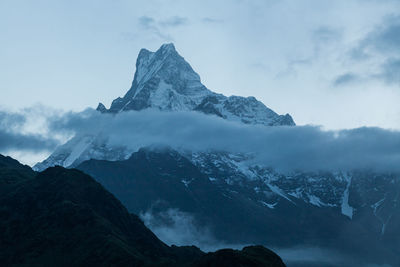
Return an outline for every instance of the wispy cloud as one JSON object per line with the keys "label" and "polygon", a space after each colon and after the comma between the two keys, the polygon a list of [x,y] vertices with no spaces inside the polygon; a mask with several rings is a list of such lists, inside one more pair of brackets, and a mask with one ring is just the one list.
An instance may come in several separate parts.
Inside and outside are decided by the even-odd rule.
{"label": "wispy cloud", "polygon": [[168,27],[176,27],[180,26],[187,25],[189,21],[188,18],[184,17],[174,16],[160,21],[159,23],[161,26]]}
{"label": "wispy cloud", "polygon": [[210,17],[204,17],[203,19],[202,17],[202,22],[207,23],[214,24],[218,24],[223,23],[223,20]]}
{"label": "wispy cloud", "polygon": [[363,50],[366,54],[376,52],[389,55],[389,54],[394,53],[399,56],[400,52],[400,16],[389,16],[384,19],[382,23],[373,30],[361,41],[358,49]]}
{"label": "wispy cloud", "polygon": [[154,18],[146,16],[143,16],[138,19],[139,20],[139,24],[146,29],[153,29],[151,28],[155,27],[155,23],[156,23]]}
{"label": "wispy cloud", "polygon": [[393,84],[400,85],[400,57],[395,59],[390,58],[385,61],[382,65],[382,69],[380,74],[378,74],[378,77],[382,79],[386,82],[390,84]]}
{"label": "wispy cloud", "polygon": [[359,76],[356,74],[352,73],[348,72],[350,73],[345,73],[336,77],[334,81],[333,80],[333,85],[336,86],[342,86],[352,84],[356,82],[361,80]]}
{"label": "wispy cloud", "polygon": [[152,230],[162,241],[169,245],[185,246],[194,245],[207,252],[225,248],[230,248],[241,249],[246,245],[234,244],[230,244],[217,240],[208,227],[198,224],[192,214],[171,208],[165,211],[156,213],[152,209],[140,214],[140,217],[148,228]]}
{"label": "wispy cloud", "polygon": [[368,65],[368,61],[375,62],[372,64],[378,64],[378,70],[372,72],[368,75],[370,79],[375,79],[380,80],[388,84],[395,84],[400,85],[400,16],[389,16],[384,18],[381,24],[377,26],[362,39],[355,48],[352,49],[350,53],[351,58],[356,61],[362,61]]}
{"label": "wispy cloud", "polygon": [[149,32],[159,38],[164,41],[167,41],[172,40],[172,37],[169,35],[165,33],[160,29],[158,24],[154,18],[146,16],[143,16],[138,19],[139,24],[145,31]]}
{"label": "wispy cloud", "polygon": [[156,19],[152,17],[148,16],[141,16],[138,20],[139,25],[146,31],[150,32],[150,33],[164,41],[173,41],[173,37],[168,32],[168,30],[174,28],[183,26],[189,24],[189,19],[185,17],[175,16],[170,17],[163,19]]}
{"label": "wispy cloud", "polygon": [[312,37],[314,41],[321,42],[327,42],[338,41],[342,39],[342,30],[335,28],[327,26],[323,26],[319,27],[312,32]]}

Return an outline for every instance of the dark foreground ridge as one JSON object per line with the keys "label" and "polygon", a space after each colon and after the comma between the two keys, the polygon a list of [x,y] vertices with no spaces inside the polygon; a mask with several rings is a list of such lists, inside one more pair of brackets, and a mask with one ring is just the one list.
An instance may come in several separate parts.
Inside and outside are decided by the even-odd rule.
{"label": "dark foreground ridge", "polygon": [[78,170],[59,167],[50,168],[41,173],[36,173],[14,160],[0,155],[0,260],[1,266],[200,266],[285,266],[279,256],[262,246],[249,246],[240,251],[228,249],[206,254],[194,246],[184,247],[168,246],[159,240],[143,223],[137,216],[129,213],[117,199],[89,176]]}

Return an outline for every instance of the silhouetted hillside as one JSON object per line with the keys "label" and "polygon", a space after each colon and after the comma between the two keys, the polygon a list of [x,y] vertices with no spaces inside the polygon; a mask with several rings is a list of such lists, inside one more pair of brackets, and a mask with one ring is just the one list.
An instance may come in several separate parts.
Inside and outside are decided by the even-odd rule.
{"label": "silhouetted hillside", "polygon": [[169,247],[158,239],[143,223],[136,215],[129,214],[125,207],[111,194],[89,176],[78,170],[71,170],[60,167],[54,167],[37,174],[26,167],[9,158],[0,157],[0,181],[7,181],[6,185],[0,184],[4,192],[0,197],[0,260],[1,266],[218,266],[230,266],[239,259],[244,264],[236,266],[284,266],[280,258],[275,254],[267,249],[247,248],[242,251],[219,252],[206,254],[195,247]]}

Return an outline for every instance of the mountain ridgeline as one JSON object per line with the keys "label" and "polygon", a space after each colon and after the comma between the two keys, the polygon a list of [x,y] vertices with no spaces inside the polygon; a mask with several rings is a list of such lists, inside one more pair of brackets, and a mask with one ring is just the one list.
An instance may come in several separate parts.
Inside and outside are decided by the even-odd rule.
{"label": "mountain ridgeline", "polygon": [[[134,77],[131,87],[123,98],[119,97],[113,101],[109,110],[100,102],[97,108],[98,112],[115,114],[126,111],[138,111],[152,109],[163,111],[180,111],[197,112],[247,124],[271,126],[296,126],[290,114],[279,115],[259,101],[255,97],[226,96],[212,92],[201,83],[200,77],[176,50],[173,44],[164,44],[155,52],[151,52],[145,49],[141,50],[137,59]],[[75,167],[84,160],[93,159],[121,160],[128,158],[133,151],[123,148],[109,147],[106,140],[99,136],[77,135],[64,145],[59,147],[49,158],[35,165],[34,169],[40,171],[52,166]]]}
{"label": "mountain ridgeline", "polygon": [[53,167],[38,173],[10,158],[0,155],[0,231],[0,266],[179,266],[261,266],[285,266],[280,258],[273,252],[261,246],[249,246],[240,251],[228,249],[206,254],[196,247],[186,247],[168,246],[158,239],[143,223],[136,215],[130,214],[124,206],[100,184],[87,175],[78,170]]}
{"label": "mountain ridgeline", "polygon": [[141,110],[149,108],[154,108],[166,111],[198,111],[207,114],[212,114],[227,119],[241,121],[245,123],[269,125],[296,125],[289,114],[283,115],[279,115],[267,107],[262,103],[253,97],[246,97],[235,96],[227,97],[221,94],[214,93],[205,87],[201,82],[200,77],[176,50],[173,44],[163,44],[159,50],[155,52],[151,52],[145,49],[140,51],[136,64],[136,70],[133,81],[132,86],[123,98],[118,98],[113,101],[109,110],[106,109],[103,104],[99,104],[98,109],[102,112],[108,112],[117,113],[122,111],[135,110]]}
{"label": "mountain ridgeline", "polygon": [[[352,264],[352,266],[363,266],[368,263],[397,263],[400,259],[397,253],[400,243],[400,211],[397,201],[400,191],[400,184],[397,177],[364,173],[353,173],[351,183],[345,174],[315,173],[300,173],[292,177],[286,177],[270,171],[261,176],[250,179],[225,162],[220,161],[211,166],[204,165],[204,169],[193,164],[189,157],[170,149],[145,148],[135,153],[127,160],[119,161],[89,160],[80,164],[77,168],[91,175],[119,198],[130,211],[137,214],[151,213],[159,219],[158,224],[168,225],[172,217],[165,217],[166,211],[176,209],[194,216],[197,228],[207,227],[216,239],[232,244],[245,244],[258,243],[277,248],[300,247],[324,248],[343,255],[345,261],[338,260],[336,264]],[[216,155],[206,155],[207,159],[214,161]],[[320,262],[315,266],[326,266],[329,262]],[[294,266],[310,266],[310,261],[303,264]],[[219,154],[217,160],[225,157]]]}
{"label": "mountain ridgeline", "polygon": [[[133,151],[125,147],[115,147],[102,135],[86,135],[78,133],[71,140],[59,147],[44,161],[35,165],[34,170],[39,171],[58,165],[68,168],[77,168],[90,175],[120,200],[132,214],[151,214],[155,217],[163,219],[158,223],[168,228],[171,219],[164,216],[169,210],[178,210],[193,216],[196,227],[206,227],[214,238],[230,244],[260,244],[276,248],[324,248],[336,255],[334,263],[318,258],[318,262],[298,256],[304,266],[330,266],[364,266],[368,264],[383,264],[400,265],[400,174],[361,170],[348,172],[340,171],[321,171],[315,172],[293,171],[289,173],[282,173],[261,162],[255,163],[253,154],[208,149],[193,151],[183,148],[159,147],[155,144],[150,147],[141,147]],[[226,96],[212,92],[201,83],[199,76],[177,52],[172,44],[166,44],[154,53],[142,48],[139,54],[132,86],[125,96],[114,100],[109,109],[100,103],[97,109],[102,115],[114,117],[123,112],[153,109],[163,112],[198,112],[224,120],[234,121],[239,125],[255,125],[259,127],[296,127],[291,115],[279,115],[253,97]],[[141,140],[129,140],[140,144]]]}

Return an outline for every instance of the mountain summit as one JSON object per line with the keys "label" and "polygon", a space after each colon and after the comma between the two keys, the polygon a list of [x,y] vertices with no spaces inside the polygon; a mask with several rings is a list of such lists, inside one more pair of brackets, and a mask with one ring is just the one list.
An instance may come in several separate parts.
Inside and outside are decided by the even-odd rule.
{"label": "mountain summit", "polygon": [[225,119],[239,121],[252,124],[262,124],[270,126],[281,125],[296,125],[289,114],[283,115],[279,115],[254,98],[255,97],[226,96],[212,92],[201,83],[200,77],[177,51],[172,43],[162,45],[156,52],[151,52],[146,49],[142,49],[138,56],[136,64],[136,70],[131,87],[124,97],[119,97],[112,102],[110,109],[105,109],[100,103],[98,110],[102,112],[119,113],[117,112],[132,110],[140,110],[151,108],[168,111],[190,111],[195,110],[203,113],[216,115]]}
{"label": "mountain summit", "polygon": [[[111,106],[108,110],[101,102],[96,109],[102,113],[110,113],[114,114],[131,110],[138,111],[148,109],[154,109],[162,111],[184,111],[197,112],[220,117],[224,119],[249,124],[258,124],[268,126],[294,126],[295,124],[290,114],[280,115],[268,108],[254,97],[226,96],[211,91],[201,83],[200,77],[176,50],[174,44],[163,44],[155,53],[145,49],[140,50],[136,64],[136,70],[131,88],[123,97],[119,97],[112,102]],[[124,148],[108,147],[103,137],[82,135],[79,134],[57,149],[50,157],[34,166],[34,170],[43,170],[51,166],[60,165],[64,167],[73,167],[85,160],[93,159],[120,160],[128,158],[134,151]]]}
{"label": "mountain summit", "polygon": [[130,89],[123,98],[118,98],[113,101],[109,111],[112,112],[118,112],[128,110],[141,110],[147,108],[158,108],[162,110],[191,110],[195,108],[203,98],[211,93],[205,86],[201,84],[199,76],[184,59],[177,53],[173,44],[163,44],[157,52],[151,52],[145,49],[141,50],[137,59],[135,76]]}
{"label": "mountain summit", "polygon": [[[79,133],[55,151],[49,158],[35,166],[35,170],[43,170],[51,166],[58,165],[70,168],[75,167],[89,174],[119,198],[127,207],[129,211],[138,214],[150,214],[155,218],[164,220],[162,224],[147,224],[155,228],[169,229],[175,222],[174,215],[169,215],[171,210],[181,211],[193,218],[194,231],[200,234],[199,241],[203,240],[203,233],[196,228],[204,225],[215,238],[231,244],[252,244],[259,243],[274,247],[289,248],[306,248],[305,256],[316,248],[320,251],[334,251],[338,257],[321,257],[321,263],[314,264],[318,257],[302,262],[301,266],[366,266],[371,264],[400,266],[400,173],[379,173],[369,170],[304,172],[300,171],[282,172],[271,167],[268,158],[257,160],[257,153],[239,153],[229,147],[225,150],[193,148],[188,141],[188,147],[178,146],[163,149],[164,142],[147,141],[143,134],[136,138],[134,131],[125,132],[118,127],[109,127],[103,137],[101,129],[93,129],[93,134]],[[154,116],[162,116],[166,113],[176,111],[199,112],[251,125],[272,130],[274,126],[295,125],[290,115],[280,116],[253,97],[226,96],[212,92],[201,83],[199,76],[177,52],[172,44],[166,44],[155,52],[142,49],[137,60],[135,76],[131,88],[123,98],[116,99],[108,110],[103,104],[98,106],[99,118],[106,113],[114,114],[132,110],[156,109]],[[148,124],[139,124],[134,130],[140,131],[144,127],[150,127],[155,137],[161,127],[149,120]],[[113,136],[123,133],[120,146],[111,140]],[[6,180],[7,184],[20,177]],[[230,132],[220,132],[221,136]],[[112,120],[115,116],[107,116]],[[205,116],[197,116],[205,120]],[[296,154],[296,146],[292,152]]]}

